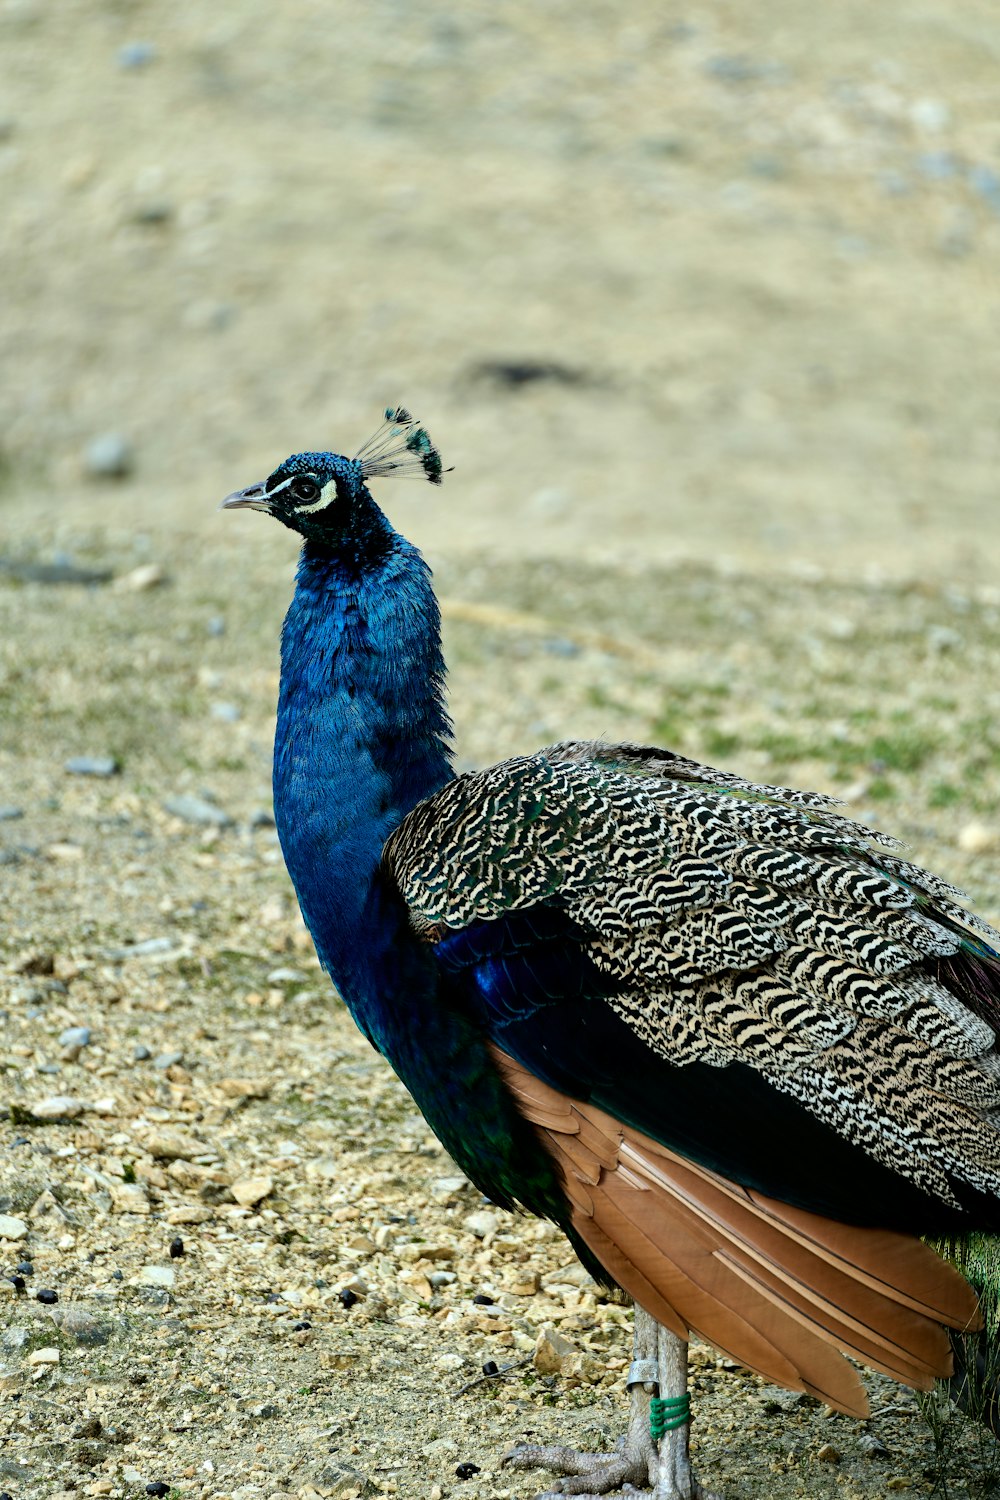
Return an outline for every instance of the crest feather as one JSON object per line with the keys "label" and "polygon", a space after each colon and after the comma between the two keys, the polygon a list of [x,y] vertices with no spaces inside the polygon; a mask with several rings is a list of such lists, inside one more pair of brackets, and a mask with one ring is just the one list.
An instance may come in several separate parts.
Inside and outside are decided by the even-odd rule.
{"label": "crest feather", "polygon": [[385,408],[383,423],[355,455],[353,461],[359,465],[363,478],[382,477],[392,474],[412,475],[425,478],[433,484],[440,484],[444,470],[440,454],[426,431],[405,407]]}

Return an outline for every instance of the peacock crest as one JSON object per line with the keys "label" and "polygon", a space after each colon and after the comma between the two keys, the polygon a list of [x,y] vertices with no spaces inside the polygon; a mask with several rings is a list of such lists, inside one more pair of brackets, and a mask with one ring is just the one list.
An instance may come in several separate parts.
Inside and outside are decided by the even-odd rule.
{"label": "peacock crest", "polygon": [[440,454],[427,432],[405,407],[385,408],[384,421],[352,458],[360,466],[362,478],[383,477],[391,474],[423,477],[436,486],[441,484],[444,471]]}

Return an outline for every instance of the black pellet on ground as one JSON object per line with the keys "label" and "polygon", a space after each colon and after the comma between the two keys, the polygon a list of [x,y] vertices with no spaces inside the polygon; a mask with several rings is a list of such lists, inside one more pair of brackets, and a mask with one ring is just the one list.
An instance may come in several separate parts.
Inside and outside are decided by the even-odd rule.
{"label": "black pellet on ground", "polygon": [[499,1373],[499,1369],[497,1365],[494,1361],[490,1360],[485,1362],[482,1366],[482,1372],[485,1377],[496,1377]]}
{"label": "black pellet on ground", "polygon": [[146,1485],[145,1491],[148,1495],[156,1497],[165,1497],[169,1492],[170,1486],[163,1481],[155,1481]]}
{"label": "black pellet on ground", "polygon": [[293,1325],[292,1332],[297,1332],[309,1330],[312,1326],[310,1322],[306,1320],[302,1320]]}
{"label": "black pellet on ground", "polygon": [[338,1292],[338,1297],[343,1307],[348,1309],[355,1305],[358,1300],[357,1295],[349,1288],[343,1288]]}
{"label": "black pellet on ground", "polygon": [[184,1241],[178,1236],[171,1241],[169,1248],[169,1253],[171,1258],[177,1258],[182,1257],[185,1253]]}
{"label": "black pellet on ground", "polygon": [[14,1287],[16,1292],[23,1293],[26,1289],[26,1285],[23,1277],[19,1275],[13,1274],[8,1279]]}
{"label": "black pellet on ground", "polygon": [[57,1303],[59,1299],[58,1293],[52,1289],[39,1289],[36,1293],[36,1299],[43,1304],[50,1305]]}
{"label": "black pellet on ground", "polygon": [[475,1305],[488,1306],[494,1305],[494,1299],[486,1293],[480,1293],[473,1296],[472,1300]]}
{"label": "black pellet on ground", "polygon": [[471,1478],[480,1472],[480,1466],[471,1462],[463,1462],[457,1466],[455,1471],[457,1479],[464,1480]]}
{"label": "black pellet on ground", "polygon": [[32,1263],[28,1261],[23,1261],[17,1265],[16,1272],[22,1276],[33,1276],[34,1272],[34,1268]]}

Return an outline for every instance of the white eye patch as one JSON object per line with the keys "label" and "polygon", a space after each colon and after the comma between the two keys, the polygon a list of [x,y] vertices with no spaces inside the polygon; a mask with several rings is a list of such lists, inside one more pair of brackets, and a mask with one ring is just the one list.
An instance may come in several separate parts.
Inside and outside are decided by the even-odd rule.
{"label": "white eye patch", "polygon": [[335,480],[330,480],[322,489],[318,498],[314,501],[296,505],[296,514],[303,515],[318,512],[333,503],[337,498],[337,488]]}

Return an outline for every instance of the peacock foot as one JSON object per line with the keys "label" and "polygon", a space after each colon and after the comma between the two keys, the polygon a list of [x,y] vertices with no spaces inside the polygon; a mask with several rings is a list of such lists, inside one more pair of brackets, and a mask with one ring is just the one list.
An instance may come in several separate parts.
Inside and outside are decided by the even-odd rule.
{"label": "peacock foot", "polygon": [[518,1445],[502,1460],[505,1466],[522,1470],[545,1469],[564,1477],[548,1488],[538,1500],[557,1495],[572,1495],[584,1500],[621,1490],[631,1494],[650,1493],[649,1487],[657,1482],[659,1463],[654,1444],[648,1435],[644,1441],[630,1445],[624,1438],[615,1453],[585,1453],[563,1445]]}
{"label": "peacock foot", "polygon": [[503,1459],[504,1465],[520,1470],[545,1469],[563,1476],[535,1499],[552,1500],[559,1496],[574,1496],[578,1500],[595,1500],[614,1491],[649,1500],[723,1500],[702,1487],[692,1473],[685,1457],[678,1462],[671,1462],[673,1455],[658,1456],[651,1441],[637,1449],[623,1441],[616,1453],[585,1453],[560,1445],[519,1445]]}
{"label": "peacock foot", "polygon": [[504,1464],[516,1469],[546,1469],[562,1476],[536,1500],[571,1495],[580,1500],[594,1500],[615,1490],[653,1500],[723,1500],[705,1490],[693,1475],[689,1457],[690,1405],[687,1393],[687,1344],[657,1322],[641,1308],[636,1306],[633,1361],[629,1373],[630,1418],[627,1433],[614,1453],[584,1453],[562,1445],[519,1445],[503,1459]]}

